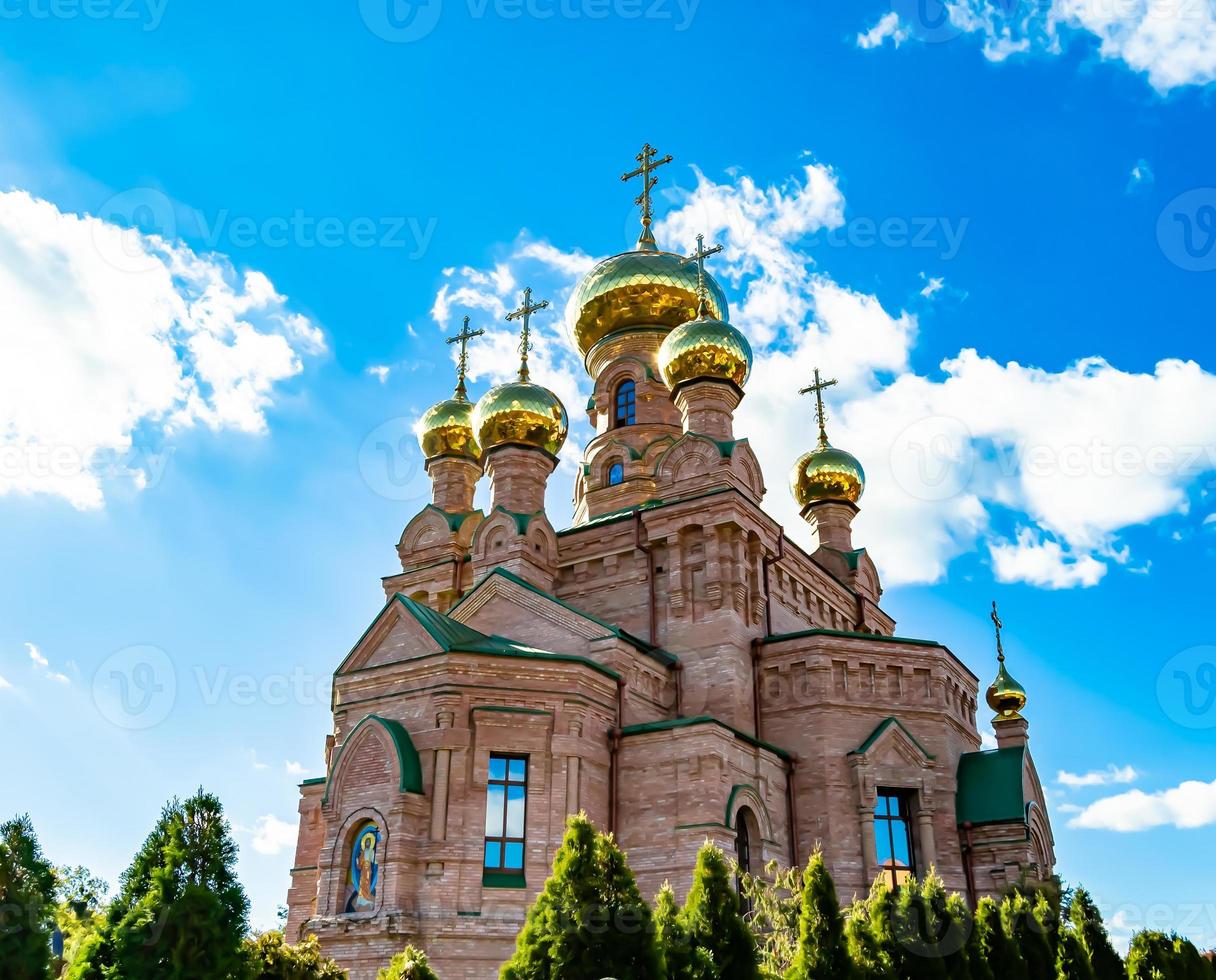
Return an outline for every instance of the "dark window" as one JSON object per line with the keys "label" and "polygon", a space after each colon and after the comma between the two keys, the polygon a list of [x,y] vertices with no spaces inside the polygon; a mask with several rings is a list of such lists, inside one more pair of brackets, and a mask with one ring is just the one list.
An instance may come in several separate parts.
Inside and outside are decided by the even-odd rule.
{"label": "dark window", "polygon": [[613,486],[623,483],[624,473],[623,463],[619,462],[615,462],[610,467],[608,471],[608,485]]}
{"label": "dark window", "polygon": [[527,780],[527,757],[517,756],[491,755],[489,761],[485,833],[484,867],[487,872],[522,873],[524,864]]}
{"label": "dark window", "polygon": [[[736,815],[736,859],[740,875],[752,874],[751,849],[751,834],[750,825],[751,811],[745,807],[740,809]],[[752,904],[750,900],[743,892],[741,881],[737,881],[737,889],[740,893],[741,911],[746,914],[752,911]]]}
{"label": "dark window", "polygon": [[627,426],[635,424],[636,418],[636,388],[633,380],[625,380],[617,386],[614,402],[613,427]]}
{"label": "dark window", "polygon": [[907,792],[878,789],[875,813],[876,850],[879,867],[888,878],[890,884],[894,889],[915,875],[915,867],[910,806],[913,794]]}

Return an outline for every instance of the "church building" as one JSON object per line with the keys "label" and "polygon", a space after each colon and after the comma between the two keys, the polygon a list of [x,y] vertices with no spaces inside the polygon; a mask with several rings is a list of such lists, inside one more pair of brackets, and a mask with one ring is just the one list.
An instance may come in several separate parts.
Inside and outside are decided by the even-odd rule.
{"label": "church building", "polygon": [[[409,942],[423,947],[444,980],[490,980],[513,950],[515,936],[547,876],[568,815],[584,811],[597,827],[615,834],[647,898],[669,880],[681,899],[706,838],[756,872],[769,860],[798,866],[821,846],[843,902],[864,894],[879,874],[896,883],[932,869],[970,901],[1054,874],[1053,835],[1028,743],[1025,693],[1005,668],[997,616],[998,673],[986,692],[998,747],[983,751],[976,721],[981,682],[948,647],[934,640],[902,637],[882,607],[879,571],[851,534],[866,482],[859,460],[829,442],[822,396],[834,382],[813,376],[819,433],[791,464],[789,489],[817,534],[818,548],[808,554],[764,511],[765,477],[744,433],[735,433],[734,412],[744,395],[753,356],[705,262],[718,248],[662,251],[651,234],[653,171],[665,162],[648,144],[638,156],[643,230],[635,249],[603,260],[578,282],[565,313],[594,388],[585,410],[593,430],[576,477],[572,526],[554,528],[545,510],[546,485],[567,435],[567,407],[528,376],[530,318],[549,307],[526,292],[511,319],[521,326],[519,378],[471,399],[466,387],[467,341],[481,334],[464,321],[454,396],[428,409],[417,425],[434,499],[407,522],[396,548],[401,568],[381,580],[386,604],[336,669],[324,776],[301,784],[299,835],[288,900],[288,941],[313,933],[355,980],[369,979]],[[486,512],[473,506],[482,479],[490,490]]]}

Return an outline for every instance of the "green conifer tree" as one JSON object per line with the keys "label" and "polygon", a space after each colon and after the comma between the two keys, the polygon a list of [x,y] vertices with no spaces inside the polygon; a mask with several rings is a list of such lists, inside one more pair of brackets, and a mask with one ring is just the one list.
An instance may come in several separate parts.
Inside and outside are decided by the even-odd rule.
{"label": "green conifer tree", "polygon": [[970,929],[966,941],[969,967],[973,980],[997,980],[990,960],[991,941],[989,934],[995,919],[995,928],[1000,929],[999,911],[990,899],[984,899],[970,918]]}
{"label": "green conifer tree", "polygon": [[1078,933],[1072,929],[1062,930],[1059,937],[1057,960],[1057,980],[1095,980],[1089,957]]}
{"label": "green conifer tree", "polygon": [[890,890],[882,876],[874,881],[867,899],[854,902],[848,911],[845,924],[846,947],[855,972],[856,980],[896,980],[891,954],[891,922],[893,905]]}
{"label": "green conifer tree", "polygon": [[662,980],[662,964],[650,910],[641,895],[623,854],[609,835],[597,834],[583,813],[569,819],[566,834],[555,858],[553,873],[531,909],[518,937],[515,954],[501,969],[501,980],[599,980],[603,977],[634,978],[638,980]]}
{"label": "green conifer tree", "polygon": [[287,944],[280,931],[270,931],[244,941],[244,951],[246,962],[245,980],[345,980],[347,973],[334,961],[324,956],[316,937],[311,935],[295,945]]}
{"label": "green conifer tree", "polygon": [[665,882],[656,898],[654,918],[657,943],[664,962],[666,980],[681,980],[690,974],[692,959],[691,944],[680,915],[680,910],[670,884]]}
{"label": "green conifer tree", "polygon": [[944,912],[941,918],[945,926],[942,936],[941,945],[944,956],[947,977],[951,980],[978,980],[971,965],[968,940],[974,927],[971,912],[964,898],[957,893],[951,893],[946,899]]}
{"label": "green conifer tree", "polygon": [[937,917],[937,911],[927,900],[922,883],[913,879],[903,883],[897,893],[893,925],[894,944],[893,957],[900,980],[943,980],[946,976],[945,966],[938,942],[941,927]]}
{"label": "green conifer tree", "polygon": [[171,801],[123,878],[122,890],[108,912],[105,924],[82,948],[68,975],[73,980],[183,980],[241,978],[246,967],[242,941],[246,931],[248,900],[234,872],[238,853],[217,797],[201,790],[185,802]]}
{"label": "green conifer tree", "polygon": [[[699,851],[690,890],[679,917],[693,952],[690,980],[759,980],[760,974],[756,942],[742,916],[739,899],[726,859],[719,848],[707,841]],[[671,975],[669,966],[669,980],[680,980]]]}
{"label": "green conifer tree", "polygon": [[797,953],[786,980],[849,980],[852,976],[852,967],[844,940],[844,923],[834,883],[826,868],[822,852],[817,849],[809,860],[803,879]]}
{"label": "green conifer tree", "polygon": [[28,814],[0,823],[0,961],[6,978],[13,980],[45,980],[49,975],[51,964],[50,936],[53,925],[55,878],[52,865],[44,858]]}
{"label": "green conifer tree", "polygon": [[1127,973],[1129,980],[1183,980],[1178,969],[1177,954],[1174,945],[1174,938],[1161,932],[1145,930],[1133,935],[1127,960]]}
{"label": "green conifer tree", "polygon": [[410,944],[404,950],[394,956],[389,966],[379,971],[376,980],[438,980],[436,973],[430,968],[426,954]]}
{"label": "green conifer tree", "polygon": [[977,923],[981,922],[987,950],[986,960],[990,967],[995,980],[1028,980],[1028,969],[1020,948],[1013,940],[1005,926],[1003,907],[990,898],[983,898],[978,904],[976,916]]}
{"label": "green conifer tree", "polygon": [[1056,959],[1054,946],[1047,935],[1051,924],[1040,917],[1040,907],[1047,907],[1045,898],[1039,895],[1033,903],[1029,896],[1021,892],[1015,892],[1004,899],[1001,908],[1001,918],[1005,933],[1020,952],[1025,962],[1027,980],[1056,980]]}
{"label": "green conifer tree", "polygon": [[1125,980],[1126,970],[1123,961],[1111,943],[1100,912],[1089,893],[1082,887],[1077,887],[1073,893],[1069,909],[1069,919],[1089,959],[1095,980]]}

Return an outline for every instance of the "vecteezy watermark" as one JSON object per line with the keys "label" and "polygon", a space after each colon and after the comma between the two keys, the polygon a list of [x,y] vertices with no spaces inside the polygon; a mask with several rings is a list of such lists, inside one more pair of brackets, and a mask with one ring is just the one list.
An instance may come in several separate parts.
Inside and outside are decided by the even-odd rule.
{"label": "vecteezy watermark", "polygon": [[288,214],[253,217],[222,208],[212,214],[176,206],[164,192],[154,188],[140,187],[120,192],[104,202],[95,215],[106,223],[94,226],[92,239],[104,258],[122,271],[141,272],[161,266],[161,260],[148,245],[145,235],[169,242],[186,235],[206,249],[227,251],[250,248],[378,248],[403,250],[412,261],[426,254],[439,221],[435,216],[317,216],[298,208]]}
{"label": "vecteezy watermark", "polygon": [[360,445],[357,457],[359,472],[364,482],[373,492],[386,499],[405,503],[422,499],[427,493],[426,481],[421,478],[420,453],[413,427],[414,419],[402,416],[390,419],[370,431]]}
{"label": "vecteezy watermark", "polygon": [[141,489],[152,489],[161,482],[174,450],[169,448],[159,452],[133,447],[123,452],[110,447],[83,447],[65,444],[49,445],[27,443],[0,446],[0,480],[20,485],[47,481],[64,482],[85,475],[100,480],[123,478],[134,479]]}
{"label": "vecteezy watermark", "polygon": [[902,431],[893,442],[889,456],[892,474],[897,485],[912,498],[927,501],[942,501],[954,498],[964,491],[972,479],[976,459],[972,433],[961,419],[949,416],[931,416],[914,422]]}
{"label": "vecteezy watermark", "polygon": [[134,645],[122,649],[110,655],[100,666],[93,677],[92,690],[93,701],[101,715],[117,727],[135,730],[151,728],[163,721],[171,711],[177,698],[177,676],[172,662],[163,649],[149,645]]}
{"label": "vecteezy watermark", "polygon": [[1168,260],[1185,271],[1206,272],[1216,270],[1216,188],[1195,188],[1177,196],[1165,206],[1158,217],[1156,233],[1159,247]]}
{"label": "vecteezy watermark", "polygon": [[[543,20],[561,19],[598,21],[612,19],[669,22],[675,32],[687,31],[695,16],[701,0],[464,0],[460,5],[449,0],[449,9],[463,6],[469,19],[480,20],[490,17],[508,21],[524,19]],[[439,22],[444,10],[444,0],[359,0],[360,14],[365,25],[376,36],[393,43],[408,43],[421,40],[430,35]]]}
{"label": "vecteezy watermark", "polygon": [[313,674],[297,666],[289,673],[269,673],[260,675],[241,671],[234,672],[224,664],[208,669],[198,664],[193,671],[193,678],[198,688],[202,703],[208,707],[226,703],[238,707],[261,706],[280,707],[286,705],[313,706],[329,704],[332,681],[330,676]]}
{"label": "vecteezy watermark", "polygon": [[1201,646],[1186,649],[1171,657],[1162,668],[1157,679],[1157,698],[1165,714],[1176,723],[1189,729],[1205,729],[1216,728],[1216,646]]}
{"label": "vecteezy watermark", "polygon": [[138,23],[144,32],[155,31],[161,24],[169,0],[0,0],[0,20],[12,20],[24,18],[34,20],[97,20],[128,21]]}

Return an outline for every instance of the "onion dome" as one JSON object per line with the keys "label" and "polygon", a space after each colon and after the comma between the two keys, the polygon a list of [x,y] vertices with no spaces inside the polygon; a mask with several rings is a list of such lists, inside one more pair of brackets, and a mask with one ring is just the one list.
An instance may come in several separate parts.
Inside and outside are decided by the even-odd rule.
{"label": "onion dome", "polygon": [[473,405],[466,399],[458,396],[437,403],[424,413],[415,425],[415,431],[425,458],[432,459],[441,456],[460,456],[475,460],[480,459],[480,449],[476,440],[472,423]]}
{"label": "onion dome", "polygon": [[731,382],[742,388],[750,372],[752,352],[746,337],[729,323],[703,314],[675,329],[664,339],[658,354],[658,363],[663,377],[669,387],[674,388],[680,383],[697,379],[708,379]]}
{"label": "onion dome", "polygon": [[472,429],[484,453],[498,446],[511,444],[534,447],[556,456],[564,443],[568,429],[567,413],[560,399],[551,391],[530,381],[520,380],[493,387],[479,399],[472,413]]}
{"label": "onion dome", "polygon": [[790,474],[790,491],[801,508],[819,500],[844,500],[856,504],[864,492],[865,482],[864,470],[858,460],[848,452],[832,446],[822,438],[816,448],[802,455],[795,463]]}
{"label": "onion dome", "polygon": [[1018,717],[1027,702],[1027,692],[1009,673],[1002,658],[996,678],[986,691],[986,701],[997,715],[1004,718]]}
{"label": "onion dome", "polygon": [[[572,340],[584,358],[598,342],[614,334],[632,329],[669,331],[695,318],[699,306],[697,293],[698,263],[681,255],[652,248],[640,248],[602,260],[584,276],[572,293],[566,311],[566,323]],[[706,275],[706,304],[711,317],[726,322],[729,313],[723,289],[710,277]]]}
{"label": "onion dome", "polygon": [[547,299],[532,303],[532,292],[529,286],[524,290],[522,306],[507,316],[508,321],[521,320],[520,366],[518,380],[493,387],[479,399],[472,413],[472,428],[484,452],[505,445],[517,445],[537,448],[556,456],[564,443],[568,430],[568,418],[564,406],[555,393],[529,380],[528,355],[532,347],[530,340],[530,317],[535,312],[549,306]]}

